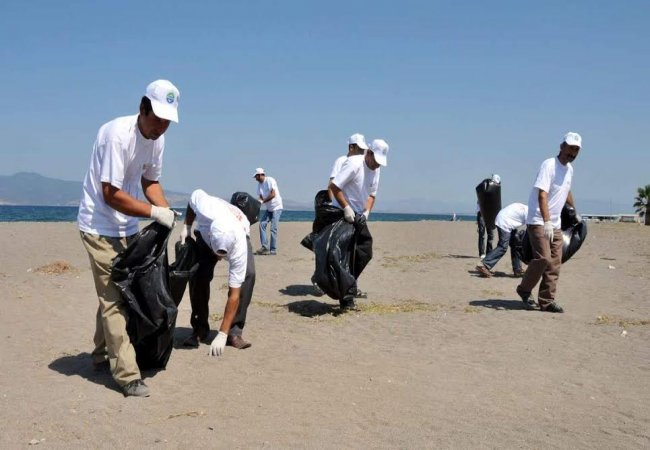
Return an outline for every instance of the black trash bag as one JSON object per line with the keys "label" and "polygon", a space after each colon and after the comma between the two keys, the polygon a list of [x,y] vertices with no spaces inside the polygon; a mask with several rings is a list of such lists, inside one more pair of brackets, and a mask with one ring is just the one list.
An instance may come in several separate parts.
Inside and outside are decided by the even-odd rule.
{"label": "black trash bag", "polygon": [[315,255],[316,265],[313,279],[317,284],[327,295],[336,300],[341,300],[347,295],[351,295],[357,291],[357,285],[356,280],[365,268],[372,258],[372,237],[365,221],[357,220],[352,225],[341,218],[335,222],[325,226],[318,233],[314,233],[313,246]]}
{"label": "black trash bag", "polygon": [[173,347],[173,337],[177,315],[177,308],[170,291],[167,245],[171,230],[157,222],[153,223],[142,229],[128,247],[113,260],[111,279],[117,285],[128,308],[127,332],[135,349],[137,362],[141,369],[165,368]]}
{"label": "black trash bag", "polygon": [[192,237],[188,236],[183,244],[178,240],[175,245],[175,262],[169,266],[169,271],[170,277],[169,281],[171,294],[176,306],[179,305],[183,297],[185,290],[190,278],[195,274],[198,269],[197,248],[196,242]]}
{"label": "black trash bag", "polygon": [[476,186],[476,190],[480,212],[486,227],[490,231],[495,229],[495,220],[497,215],[501,209],[501,184],[495,182],[490,178],[485,178],[480,184]]}
{"label": "black trash bag", "polygon": [[260,209],[261,204],[259,200],[253,196],[245,192],[236,192],[232,194],[230,202],[231,204],[236,206],[244,213],[248,220],[251,226],[259,221]]}
{"label": "black trash bag", "polygon": [[[563,236],[562,263],[567,262],[580,248],[587,236],[587,224],[584,222],[578,222],[577,218],[577,214],[574,208],[565,204],[561,213],[561,227]],[[510,251],[516,251],[521,260],[527,265],[533,259],[533,252],[526,229],[517,231],[515,238],[510,241],[516,245]]]}
{"label": "black trash bag", "polygon": [[314,201],[315,218],[312,225],[312,232],[301,241],[301,245],[302,245],[309,250],[313,250],[313,240],[316,234],[326,226],[340,220],[343,216],[343,210],[336,206],[332,205],[328,190],[322,190],[317,192]]}

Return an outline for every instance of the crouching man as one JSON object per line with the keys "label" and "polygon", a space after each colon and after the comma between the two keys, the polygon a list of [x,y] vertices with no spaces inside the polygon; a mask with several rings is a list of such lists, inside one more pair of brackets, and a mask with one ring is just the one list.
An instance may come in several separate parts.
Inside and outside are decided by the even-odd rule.
{"label": "crouching man", "polygon": [[255,280],[255,269],[252,248],[250,241],[250,224],[244,213],[235,206],[222,199],[210,195],[199,189],[192,192],[186,213],[185,224],[181,231],[182,243],[190,234],[192,225],[196,223],[195,231],[198,253],[198,270],[190,280],[190,299],[192,308],[191,323],[193,334],[185,340],[184,346],[197,348],[200,342],[206,342],[210,330],[208,321],[209,313],[210,283],[214,275],[214,268],[219,260],[226,260],[229,264],[228,287],[228,295],[223,317],[218,334],[211,343],[209,355],[214,356],[221,356],[226,345],[241,349],[249,348],[252,344],[245,341],[242,336],[248,307],[251,301]]}

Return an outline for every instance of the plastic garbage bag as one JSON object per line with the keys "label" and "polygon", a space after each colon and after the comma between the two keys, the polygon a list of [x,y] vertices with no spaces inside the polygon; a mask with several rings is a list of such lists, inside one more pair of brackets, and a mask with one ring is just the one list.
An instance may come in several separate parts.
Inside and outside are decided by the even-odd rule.
{"label": "plastic garbage bag", "polygon": [[494,181],[490,178],[485,178],[480,184],[476,186],[476,190],[480,211],[486,227],[489,231],[495,229],[495,220],[497,215],[501,209],[501,184]]}
{"label": "plastic garbage bag", "polygon": [[195,274],[198,269],[197,248],[196,242],[192,237],[188,236],[183,244],[179,240],[175,244],[175,261],[169,267],[169,273],[170,279],[169,281],[171,294],[176,306],[180,304],[190,278]]}
{"label": "plastic garbage bag", "polygon": [[236,192],[232,194],[230,202],[233,205],[237,206],[246,216],[249,221],[250,225],[258,222],[260,213],[260,201],[253,196],[245,192]]}

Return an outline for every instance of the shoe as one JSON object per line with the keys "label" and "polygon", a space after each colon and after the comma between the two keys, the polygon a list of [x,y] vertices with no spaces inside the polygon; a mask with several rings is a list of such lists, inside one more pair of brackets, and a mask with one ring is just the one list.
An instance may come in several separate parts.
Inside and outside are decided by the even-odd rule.
{"label": "shoe", "polygon": [[513,276],[517,278],[522,278],[524,276],[525,272],[525,270],[521,269],[513,272]]}
{"label": "shoe", "polygon": [[150,393],[148,386],[140,379],[137,379],[123,386],[122,390],[125,397],[131,396],[140,397],[149,397]]}
{"label": "shoe", "polygon": [[517,293],[520,297],[526,308],[530,310],[535,309],[536,305],[535,301],[532,297],[530,292],[525,292],[521,290],[519,286],[517,286],[516,291]]}
{"label": "shoe", "polygon": [[367,292],[361,291],[361,290],[357,288],[356,292],[354,294],[354,298],[360,298],[364,299],[368,298],[368,296]]}
{"label": "shoe", "polygon": [[189,337],[184,340],[182,344],[184,347],[197,348],[199,347],[199,343],[205,341],[205,338],[201,338],[196,334],[192,333]]}
{"label": "shoe", "polygon": [[359,310],[354,300],[354,298],[348,298],[350,299],[346,299],[340,300],[340,308],[341,312],[353,311],[357,311]]}
{"label": "shoe", "polygon": [[239,335],[229,335],[227,338],[226,345],[231,346],[238,349],[245,349],[251,347],[252,345],[251,343],[246,341]]}
{"label": "shoe", "polygon": [[270,254],[269,250],[263,247],[259,249],[254,253],[257,255],[268,255]]}
{"label": "shoe", "polygon": [[269,253],[269,255],[277,255],[277,251],[275,250],[271,250]]}
{"label": "shoe", "polygon": [[477,265],[475,269],[478,271],[480,276],[485,278],[489,278],[492,277],[492,274],[490,270],[488,269],[483,265]]}
{"label": "shoe", "polygon": [[556,303],[552,302],[544,306],[540,306],[540,310],[544,312],[559,313],[564,313],[564,311],[562,307]]}

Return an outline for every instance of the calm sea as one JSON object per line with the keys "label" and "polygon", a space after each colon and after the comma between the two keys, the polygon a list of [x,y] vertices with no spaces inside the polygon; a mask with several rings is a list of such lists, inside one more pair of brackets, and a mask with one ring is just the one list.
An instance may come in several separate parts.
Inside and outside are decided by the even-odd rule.
{"label": "calm sea", "polygon": [[[76,221],[78,207],[69,206],[20,206],[0,205],[0,222],[16,222],[20,221],[31,222],[67,222]],[[453,215],[449,214],[412,214],[390,213],[373,213],[371,217],[373,221],[422,221],[426,220],[445,221],[450,221]],[[287,211],[282,212],[281,221],[288,222],[311,222],[314,218],[314,211]],[[469,215],[457,215],[457,220],[462,221],[473,221],[476,217]],[[176,210],[183,212],[180,208]]]}

